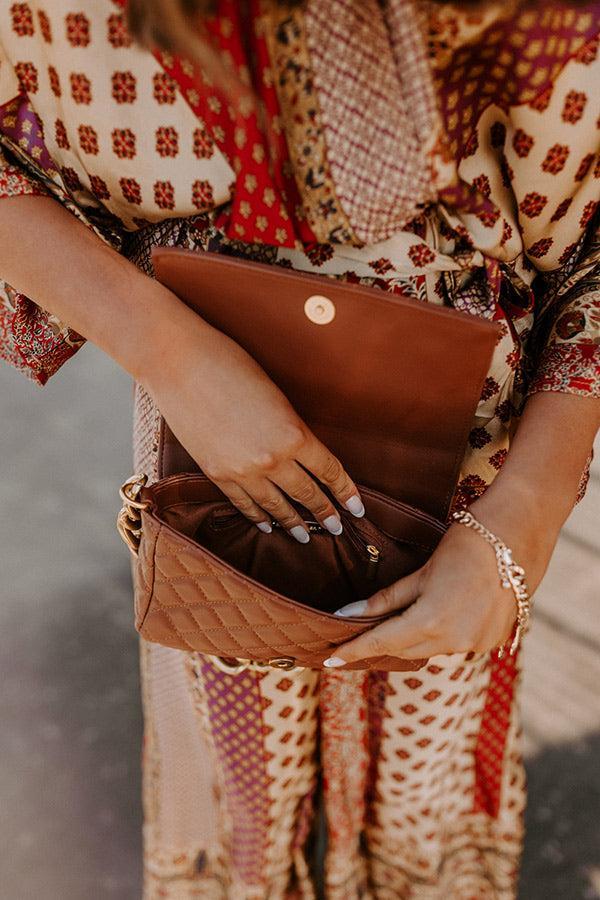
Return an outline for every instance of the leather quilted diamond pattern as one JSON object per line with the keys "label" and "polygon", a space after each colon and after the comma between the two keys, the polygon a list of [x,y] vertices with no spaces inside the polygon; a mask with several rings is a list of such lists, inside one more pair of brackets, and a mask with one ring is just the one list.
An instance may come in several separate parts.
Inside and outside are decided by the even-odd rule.
{"label": "leather quilted diamond pattern", "polygon": [[[136,585],[136,628],[145,639],[178,649],[194,650],[213,655],[261,660],[285,656],[293,657],[298,665],[318,668],[336,645],[368,629],[373,623],[352,622],[327,616],[300,604],[294,604],[271,592],[260,589],[199,546],[183,539],[145,510],[142,514],[143,535],[138,558]],[[354,664],[347,668],[372,668],[403,671],[419,668],[424,662],[381,657]]]}

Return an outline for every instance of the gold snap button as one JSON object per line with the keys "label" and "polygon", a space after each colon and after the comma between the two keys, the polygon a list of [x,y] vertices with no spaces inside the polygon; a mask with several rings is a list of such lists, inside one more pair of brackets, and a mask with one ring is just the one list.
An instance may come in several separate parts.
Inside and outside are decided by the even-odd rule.
{"label": "gold snap button", "polygon": [[304,311],[308,319],[315,324],[324,325],[328,324],[334,319],[336,311],[334,303],[327,297],[320,295],[312,295],[306,301],[304,305]]}

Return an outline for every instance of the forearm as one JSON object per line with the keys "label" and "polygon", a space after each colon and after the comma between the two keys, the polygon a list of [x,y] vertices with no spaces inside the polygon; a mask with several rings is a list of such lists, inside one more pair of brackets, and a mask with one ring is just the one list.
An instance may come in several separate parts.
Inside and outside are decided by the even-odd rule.
{"label": "forearm", "polygon": [[514,533],[517,545],[522,541],[525,553],[538,553],[541,565],[545,567],[559,532],[575,503],[578,487],[600,423],[600,400],[555,392],[541,392],[530,397],[512,443],[504,466],[488,490],[473,506],[474,514],[486,520],[509,540]]}
{"label": "forearm", "polygon": [[264,371],[238,344],[211,326],[159,283],[144,275],[51,199],[22,197],[0,202],[0,274],[20,291],[101,347],[147,388],[175,434],[196,462],[240,511],[264,530],[274,518],[303,544],[310,539],[303,520],[288,498],[299,496],[318,521],[333,534],[340,534],[341,520],[330,496],[317,486],[321,481],[338,503],[359,517],[364,511],[357,489],[337,459],[319,442]]}
{"label": "forearm", "polygon": [[202,327],[199,319],[170,292],[141,272],[51,198],[31,196],[3,199],[0,205],[0,274],[6,281],[105,351],[137,379],[148,378],[150,357],[175,342],[179,334],[188,332],[193,320],[195,329]]}

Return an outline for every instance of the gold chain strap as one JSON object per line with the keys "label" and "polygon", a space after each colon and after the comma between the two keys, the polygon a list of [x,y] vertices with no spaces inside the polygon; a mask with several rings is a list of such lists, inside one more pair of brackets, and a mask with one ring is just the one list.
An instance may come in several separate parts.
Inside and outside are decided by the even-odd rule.
{"label": "gold chain strap", "polygon": [[[511,655],[515,654],[522,637],[530,626],[531,612],[531,600],[526,582],[524,569],[513,561],[511,549],[500,539],[482,524],[468,510],[461,510],[453,513],[453,520],[467,527],[471,528],[488,542],[494,549],[498,571],[502,587],[506,589],[512,589],[517,605],[517,626],[510,650]],[[498,657],[502,659],[505,649],[503,645],[498,651]]]}
{"label": "gold chain strap", "polygon": [[[141,473],[132,476],[122,485],[119,492],[123,505],[117,516],[117,528],[120,535],[132,554],[137,557],[142,534],[141,511],[149,506],[149,502],[143,502],[138,499],[142,488],[146,485],[148,478],[146,474]],[[301,671],[303,667],[295,665],[295,659],[291,657],[274,657],[265,662],[233,658],[229,659],[213,655],[205,654],[213,662],[216,667],[227,674],[234,675],[246,670],[263,672],[269,668],[282,669],[290,672]]]}
{"label": "gold chain strap", "polygon": [[304,667],[296,665],[293,657],[279,657],[271,658],[264,662],[258,660],[234,658],[230,659],[208,654],[203,654],[214,664],[217,669],[228,674],[238,674],[243,671],[253,671],[264,672],[270,668],[280,669],[290,672],[302,671]]}
{"label": "gold chain strap", "polygon": [[132,476],[122,485],[119,492],[123,505],[117,516],[117,528],[121,537],[133,555],[137,557],[142,534],[141,521],[141,511],[149,505],[147,502],[141,502],[138,498],[141,490],[146,484],[149,477],[145,474],[141,473]]}

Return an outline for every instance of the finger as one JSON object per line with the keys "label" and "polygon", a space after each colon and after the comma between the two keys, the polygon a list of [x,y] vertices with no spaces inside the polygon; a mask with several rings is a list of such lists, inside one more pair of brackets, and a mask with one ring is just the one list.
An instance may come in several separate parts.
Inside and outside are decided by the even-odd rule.
{"label": "finger", "polygon": [[265,510],[278,522],[300,543],[308,543],[310,539],[309,533],[303,520],[277,486],[266,478],[256,482],[246,482],[243,487],[258,506]]}
{"label": "finger", "polygon": [[[337,646],[329,659],[324,661],[325,666],[334,667],[358,660],[381,656],[404,657],[404,648],[412,647],[425,641],[436,643],[440,638],[437,625],[429,619],[426,605],[421,603],[421,597],[401,615],[394,616],[375,626],[352,640]],[[445,652],[441,648],[438,652]]]}
{"label": "finger", "polygon": [[352,480],[345,471],[341,463],[317,438],[310,441],[297,457],[298,462],[330,489],[336,500],[356,517],[363,517],[365,510],[358,489]]}
{"label": "finger", "polygon": [[348,616],[361,616],[384,615],[388,613],[406,608],[418,598],[420,592],[423,569],[421,569],[381,590],[368,599],[357,601],[346,605],[335,611],[335,615],[343,617]]}
{"label": "finger", "polygon": [[343,529],[341,520],[332,502],[321,489],[313,478],[295,461],[282,467],[271,476],[271,480],[284,490],[286,494],[294,500],[300,503],[314,515],[317,520],[333,535],[340,535]]}
{"label": "finger", "polygon": [[244,489],[232,482],[220,482],[217,486],[228,498],[233,505],[247,518],[256,525],[259,529],[265,533],[271,533],[272,529],[270,516],[250,497]]}

